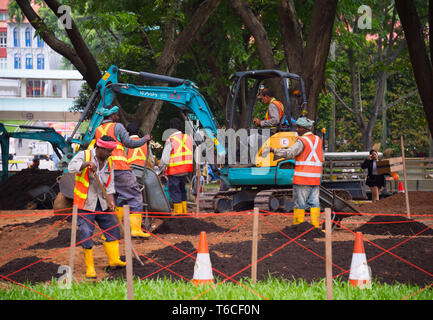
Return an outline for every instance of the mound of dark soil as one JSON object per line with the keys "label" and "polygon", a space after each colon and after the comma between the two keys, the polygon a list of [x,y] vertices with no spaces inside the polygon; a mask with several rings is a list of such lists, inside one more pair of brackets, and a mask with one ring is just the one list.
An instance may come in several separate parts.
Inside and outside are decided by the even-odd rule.
{"label": "mound of dark soil", "polygon": [[[396,282],[425,286],[431,283],[433,270],[433,250],[430,244],[432,239],[422,238],[416,238],[399,245],[400,239],[385,239],[374,241],[375,245],[364,240],[364,244],[368,264],[371,269],[373,279],[383,283],[392,284]],[[265,280],[270,276],[282,279],[303,279],[308,282],[321,280],[326,277],[325,260],[325,243],[307,239],[301,240],[296,243],[286,239],[261,239],[258,246],[258,263],[257,274],[258,280]],[[143,267],[134,258],[133,273],[142,279],[155,279],[167,277],[177,280],[189,281],[193,279],[196,250],[190,242],[183,242],[175,245],[179,250],[169,247],[160,250],[152,251],[149,255],[154,262],[147,261]],[[230,277],[236,281],[245,278],[251,277],[251,241],[217,244],[209,247],[211,261],[214,278],[220,281]],[[343,282],[348,280],[354,245],[354,241],[333,242],[333,276],[338,276]],[[111,278],[125,277],[125,269],[107,270]],[[392,254],[383,252],[391,249]],[[192,253],[192,257],[185,256]]]}
{"label": "mound of dark soil", "polygon": [[71,230],[69,229],[63,229],[58,232],[58,236],[45,242],[36,244],[26,248],[27,249],[47,249],[62,248],[69,247],[71,243]]}
{"label": "mound of dark soil", "polygon": [[[406,200],[405,193],[398,193],[391,196],[372,203],[359,204],[354,206],[359,212],[364,213],[381,213],[402,214],[406,214]],[[410,191],[408,194],[409,202],[411,213],[416,214],[433,214],[433,192],[427,191]]]}
{"label": "mound of dark soil", "polygon": [[62,175],[62,171],[52,171],[45,169],[23,169],[10,177],[2,183],[0,185],[0,207],[3,210],[16,210],[25,209],[27,204],[33,200],[33,198],[28,192],[33,189],[40,186],[45,185],[49,187],[53,187],[53,191],[56,195],[59,191],[58,184],[55,183],[58,176]]}
{"label": "mound of dark soil", "polygon": [[433,235],[433,231],[430,227],[429,229],[425,224],[400,216],[378,215],[370,219],[369,222],[354,230],[360,232],[367,234],[378,235],[397,235],[412,236],[422,232],[420,235],[424,236],[429,235]]}
{"label": "mound of dark soil", "polygon": [[16,282],[23,283],[27,282],[33,284],[40,282],[50,281],[53,278],[57,278],[61,276],[58,272],[60,265],[51,262],[39,261],[42,259],[33,255],[28,257],[15,259],[4,265],[0,267],[0,274]]}
{"label": "mound of dark soil", "polygon": [[220,227],[213,223],[211,223],[195,218],[190,218],[180,219],[174,218],[172,219],[167,219],[158,227],[156,232],[159,234],[168,234],[172,233],[184,235],[199,235],[202,230],[208,233],[215,232],[225,232],[229,230]]}

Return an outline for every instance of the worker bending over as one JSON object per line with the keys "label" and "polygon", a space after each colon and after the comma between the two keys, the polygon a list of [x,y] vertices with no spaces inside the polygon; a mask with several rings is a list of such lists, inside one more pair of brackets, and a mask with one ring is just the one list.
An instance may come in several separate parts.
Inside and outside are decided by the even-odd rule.
{"label": "worker bending over", "polygon": [[161,174],[165,172],[168,178],[168,189],[170,197],[173,203],[173,208],[174,214],[178,214],[187,213],[187,205],[186,178],[189,173],[193,171],[193,151],[192,140],[190,136],[182,132],[183,128],[182,121],[178,118],[174,118],[170,120],[170,128],[175,129],[175,132],[169,136],[165,143],[162,155],[160,160],[159,167]]}
{"label": "worker bending over", "polygon": [[95,140],[99,139],[102,135],[107,135],[113,138],[116,142],[116,147],[113,151],[112,158],[114,171],[115,199],[117,207],[122,207],[129,204],[130,210],[131,236],[147,239],[151,236],[148,232],[144,233],[141,228],[143,207],[143,200],[141,192],[135,176],[128,163],[125,148],[137,148],[142,146],[151,140],[150,135],[146,135],[142,138],[135,140],[131,139],[123,124],[119,122],[120,118],[118,106],[109,106],[104,115],[104,119],[99,127],[95,131]]}
{"label": "worker bending over", "polygon": [[296,131],[299,136],[293,145],[289,148],[277,149],[269,148],[269,152],[274,152],[274,156],[290,159],[295,159],[295,168],[293,180],[293,189],[295,201],[294,214],[294,224],[298,224],[304,222],[305,213],[306,209],[310,211],[311,223],[317,228],[319,227],[320,209],[320,203],[319,199],[320,191],[320,183],[322,174],[323,156],[322,141],[319,136],[315,135],[311,132],[314,122],[306,117],[300,117],[296,122]]}
{"label": "worker bending over", "polygon": [[[115,188],[114,190],[113,168],[111,155],[117,144],[111,137],[104,135],[96,141],[96,148],[78,152],[68,165],[68,171],[75,174],[75,183],[73,204],[78,207],[78,213],[86,213],[78,216],[78,229],[84,254],[84,258],[86,266],[86,277],[91,278],[97,277],[94,267],[92,247],[93,249],[93,244],[92,238],[94,231],[96,221],[104,233],[105,237],[104,248],[108,258],[110,267],[122,267],[127,264],[120,260],[119,249],[119,244],[120,232],[116,218],[113,214],[102,214],[98,212],[114,212],[115,208],[114,199]],[[93,174],[97,176],[107,191],[108,199],[106,199],[101,191]]]}

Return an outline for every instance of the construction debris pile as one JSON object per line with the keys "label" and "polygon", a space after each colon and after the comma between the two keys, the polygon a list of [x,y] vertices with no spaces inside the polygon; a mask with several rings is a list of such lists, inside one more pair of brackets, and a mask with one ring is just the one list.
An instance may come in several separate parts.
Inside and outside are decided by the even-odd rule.
{"label": "construction debris pile", "polygon": [[45,169],[32,169],[24,169],[16,173],[0,184],[0,208],[3,210],[16,210],[27,209],[29,205],[33,202],[34,198],[29,192],[30,191],[41,186],[46,186],[50,188],[55,195],[60,191],[57,182],[57,177],[62,175],[62,171],[52,171]]}

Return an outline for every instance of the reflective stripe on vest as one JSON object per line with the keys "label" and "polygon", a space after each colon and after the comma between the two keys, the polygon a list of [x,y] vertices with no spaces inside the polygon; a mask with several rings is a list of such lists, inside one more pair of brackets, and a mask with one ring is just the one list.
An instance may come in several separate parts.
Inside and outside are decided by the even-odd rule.
{"label": "reflective stripe on vest", "polygon": [[[127,162],[129,165],[133,164],[137,165],[144,166],[145,164],[147,153],[147,144],[146,142],[143,146],[135,148],[129,148],[127,154]],[[133,140],[139,140],[139,136],[131,136],[132,141]]]}
{"label": "reflective stripe on vest", "polygon": [[279,111],[279,120],[280,122],[284,113],[284,105],[279,101],[274,98],[273,98],[270,103],[264,119],[266,120],[270,120],[269,115],[269,107],[271,103],[275,104],[278,107]]}
{"label": "reflective stripe on vest", "polygon": [[126,152],[121,142],[115,137],[114,131],[116,123],[112,122],[108,122],[100,125],[95,131],[95,140],[97,140],[103,136],[103,135],[107,135],[113,138],[117,143],[116,149],[113,150],[111,157],[113,162],[114,170],[130,170],[130,166],[127,162]]}
{"label": "reflective stripe on vest", "polygon": [[302,153],[295,157],[295,169],[293,181],[293,184],[304,185],[320,185],[320,181],[322,174],[323,156],[322,143],[321,139],[317,136],[313,135],[308,135],[297,138],[302,141],[304,145],[304,149]]}
{"label": "reflective stripe on vest", "polygon": [[170,159],[167,170],[167,175],[171,175],[175,174],[193,172],[193,150],[191,137],[189,135],[181,133],[177,133],[169,137],[172,147],[171,153],[170,155]]}
{"label": "reflective stripe on vest", "polygon": [[[75,173],[75,180],[74,195],[73,204],[76,205],[79,209],[83,209],[85,202],[87,198],[89,186],[89,170],[87,166],[81,173]],[[110,156],[108,159],[108,168],[110,172],[108,179],[105,187],[107,188],[111,180],[111,172],[112,162]],[[85,150],[85,162],[89,162],[91,159],[91,150]]]}

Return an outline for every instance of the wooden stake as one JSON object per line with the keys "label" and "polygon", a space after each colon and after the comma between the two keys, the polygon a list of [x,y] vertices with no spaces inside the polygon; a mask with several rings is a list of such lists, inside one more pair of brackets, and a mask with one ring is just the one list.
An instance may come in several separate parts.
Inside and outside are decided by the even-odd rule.
{"label": "wooden stake", "polygon": [[130,208],[128,204],[123,207],[124,213],[124,229],[125,245],[126,267],[127,290],[127,300],[134,300],[133,287],[133,280],[132,251],[132,242],[131,237],[130,218],[129,216],[130,212]]}
{"label": "wooden stake", "polygon": [[74,267],[75,256],[76,240],[77,224],[77,220],[78,210],[77,205],[73,205],[72,216],[71,238],[70,255],[70,265],[69,263],[70,271],[70,278],[72,281],[73,277]]}
{"label": "wooden stake", "polygon": [[258,208],[254,208],[253,227],[252,249],[251,275],[252,283],[256,285],[257,277],[257,265],[258,245],[258,224],[259,210]]}
{"label": "wooden stake", "polygon": [[198,216],[200,209],[200,190],[201,172],[201,163],[200,165],[201,160],[200,153],[201,153],[201,149],[200,145],[197,145],[196,150],[196,161],[197,165],[196,174],[196,216]]}
{"label": "wooden stake", "polygon": [[406,167],[405,154],[404,147],[403,136],[401,136],[401,150],[402,154],[403,170],[404,177],[405,191],[406,206],[407,214],[408,219],[412,218],[411,217],[409,201],[409,191],[407,185],[407,178]]}
{"label": "wooden stake", "polygon": [[326,258],[326,276],[327,296],[327,300],[333,300],[332,274],[332,229],[331,212],[331,208],[325,208],[325,224],[326,240],[325,244]]}

